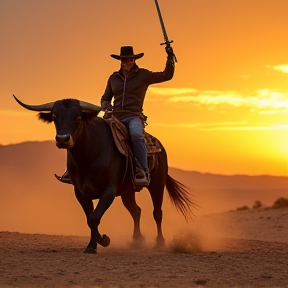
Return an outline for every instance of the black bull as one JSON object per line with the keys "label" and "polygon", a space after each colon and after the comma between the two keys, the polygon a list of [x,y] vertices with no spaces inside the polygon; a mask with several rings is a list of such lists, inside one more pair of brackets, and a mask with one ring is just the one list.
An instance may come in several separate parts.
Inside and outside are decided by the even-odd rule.
{"label": "black bull", "polygon": [[[123,183],[123,178],[125,171],[126,159],[116,148],[109,125],[101,118],[96,116],[101,111],[101,107],[85,102],[74,99],[66,99],[40,105],[28,105],[23,103],[13,95],[16,101],[27,110],[39,111],[38,118],[46,122],[54,122],[56,129],[56,144],[58,148],[63,148],[67,150],[67,168],[77,199],[84,210],[91,233],[90,241],[84,252],[89,253],[96,253],[97,243],[105,247],[111,243],[108,236],[99,234],[98,228],[102,216],[112,203],[116,196],[121,196],[122,202],[133,218],[134,224],[133,237],[134,241],[142,241],[143,237],[140,230],[140,220],[141,210],[135,200],[135,189],[128,172]],[[153,214],[157,227],[156,245],[164,245],[165,241],[162,232],[162,204],[165,185],[171,200],[186,219],[190,216],[192,203],[189,198],[189,194],[185,186],[168,175],[168,168],[166,151],[161,144],[161,152],[156,154],[156,163],[151,172],[151,181],[148,189],[152,199],[154,209]],[[92,199],[100,199],[94,210]]]}

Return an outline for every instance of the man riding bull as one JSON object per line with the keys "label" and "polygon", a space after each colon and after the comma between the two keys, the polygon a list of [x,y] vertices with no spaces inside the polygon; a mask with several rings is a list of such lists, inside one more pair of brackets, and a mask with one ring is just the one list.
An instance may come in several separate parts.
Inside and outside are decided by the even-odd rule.
{"label": "man riding bull", "polygon": [[[134,54],[132,46],[123,46],[120,50],[120,55],[109,55],[112,57],[121,61],[121,66],[119,71],[115,72],[110,76],[104,93],[101,99],[101,107],[107,114],[111,113],[126,126],[130,134],[134,150],[134,155],[141,167],[135,171],[135,183],[138,185],[148,186],[150,181],[147,157],[147,152],[143,136],[144,132],[144,125],[143,104],[146,92],[149,85],[166,81],[171,80],[174,73],[174,55],[172,47],[166,47],[166,51],[168,55],[164,71],[160,72],[153,72],[143,68],[139,68],[134,61],[144,56],[144,53]],[[113,105],[111,104],[112,98],[114,98]]]}
{"label": "man riding bull", "polygon": [[[134,183],[140,186],[148,186],[150,181],[150,176],[148,167],[147,152],[144,140],[144,125],[145,119],[143,113],[143,102],[149,85],[166,81],[171,80],[174,74],[174,64],[175,56],[172,47],[169,45],[165,47],[167,55],[166,65],[164,71],[158,72],[153,72],[143,68],[139,68],[135,61],[140,58],[143,57],[144,53],[134,54],[132,46],[123,46],[120,50],[120,55],[111,54],[110,56],[121,61],[121,65],[120,70],[113,73],[109,77],[105,91],[101,99],[101,106],[105,113],[104,118],[112,114],[126,126],[130,134],[133,145],[135,158],[139,165],[134,165],[136,166]],[[70,181],[67,170],[59,180],[63,182],[69,183]],[[113,98],[113,106],[111,103]]]}

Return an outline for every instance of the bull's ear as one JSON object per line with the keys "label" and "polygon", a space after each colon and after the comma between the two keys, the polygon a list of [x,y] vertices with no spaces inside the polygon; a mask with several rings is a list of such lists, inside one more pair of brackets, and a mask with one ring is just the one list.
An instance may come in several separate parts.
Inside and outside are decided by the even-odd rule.
{"label": "bull's ear", "polygon": [[40,112],[38,115],[39,120],[42,120],[44,122],[51,123],[53,121],[52,117],[52,113],[50,112],[48,113]]}

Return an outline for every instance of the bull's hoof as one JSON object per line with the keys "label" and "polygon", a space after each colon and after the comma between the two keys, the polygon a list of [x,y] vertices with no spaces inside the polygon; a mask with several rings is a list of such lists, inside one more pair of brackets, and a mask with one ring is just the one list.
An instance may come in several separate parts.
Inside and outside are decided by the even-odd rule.
{"label": "bull's hoof", "polygon": [[134,237],[133,236],[133,240],[130,244],[130,247],[134,249],[140,249],[144,247],[145,247],[145,236],[144,238],[141,234],[140,236]]}
{"label": "bull's hoof", "polygon": [[144,241],[134,240],[130,243],[130,248],[135,249],[141,249],[145,247],[145,241],[143,240]]}
{"label": "bull's hoof", "polygon": [[98,244],[104,247],[106,247],[110,245],[110,239],[107,235],[103,234],[103,237],[102,235],[101,240],[97,242]]}
{"label": "bull's hoof", "polygon": [[157,238],[156,241],[156,248],[164,248],[165,246],[165,239],[163,238]]}
{"label": "bull's hoof", "polygon": [[84,253],[93,254],[97,254],[97,252],[95,248],[91,247],[88,246],[85,250]]}

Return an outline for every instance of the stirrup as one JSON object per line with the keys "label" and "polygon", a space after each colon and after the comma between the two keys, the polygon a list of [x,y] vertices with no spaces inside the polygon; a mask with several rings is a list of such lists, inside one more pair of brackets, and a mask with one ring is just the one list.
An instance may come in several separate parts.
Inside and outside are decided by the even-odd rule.
{"label": "stirrup", "polygon": [[137,168],[136,169],[134,176],[134,183],[138,186],[149,186],[150,181],[150,177],[149,173],[145,173],[144,170]]}
{"label": "stirrup", "polygon": [[70,180],[69,175],[67,171],[67,169],[62,176],[60,176],[56,174],[54,174],[57,180],[61,181],[60,182],[68,184],[72,184]]}

